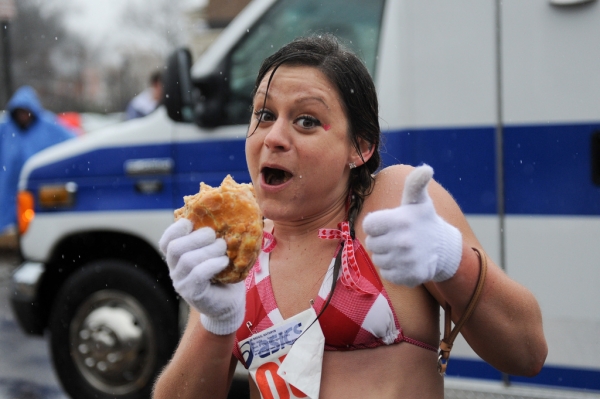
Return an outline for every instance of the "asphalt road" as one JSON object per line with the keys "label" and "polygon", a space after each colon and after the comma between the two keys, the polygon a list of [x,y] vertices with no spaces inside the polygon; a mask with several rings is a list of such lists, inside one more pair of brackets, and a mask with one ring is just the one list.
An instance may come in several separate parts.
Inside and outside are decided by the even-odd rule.
{"label": "asphalt road", "polygon": [[47,344],[45,338],[41,337],[33,338],[25,335],[20,329],[13,316],[8,302],[9,290],[9,277],[11,272],[20,262],[15,252],[2,248],[0,252],[0,399],[68,399],[61,389],[50,363]]}

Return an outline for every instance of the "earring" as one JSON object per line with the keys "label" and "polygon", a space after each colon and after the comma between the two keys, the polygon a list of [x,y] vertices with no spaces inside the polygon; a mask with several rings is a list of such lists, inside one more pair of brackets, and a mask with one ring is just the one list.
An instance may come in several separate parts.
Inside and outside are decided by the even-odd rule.
{"label": "earring", "polygon": [[354,162],[350,162],[348,165],[350,169],[353,169],[357,167],[355,163]]}

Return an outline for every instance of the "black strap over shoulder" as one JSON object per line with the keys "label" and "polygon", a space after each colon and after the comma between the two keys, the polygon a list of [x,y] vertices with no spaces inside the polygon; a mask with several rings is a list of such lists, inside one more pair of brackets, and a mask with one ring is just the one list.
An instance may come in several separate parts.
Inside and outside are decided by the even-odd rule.
{"label": "black strap over shoulder", "polygon": [[339,251],[334,264],[331,289],[326,301],[323,306],[321,310],[314,321],[302,332],[300,336],[304,334],[322,315],[329,304],[333,296],[340,270],[341,266],[341,256],[343,248],[343,242]]}

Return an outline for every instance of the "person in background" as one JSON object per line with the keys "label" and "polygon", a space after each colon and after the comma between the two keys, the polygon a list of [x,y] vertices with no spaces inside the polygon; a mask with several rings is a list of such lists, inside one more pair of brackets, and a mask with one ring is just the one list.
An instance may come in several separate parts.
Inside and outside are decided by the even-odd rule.
{"label": "person in background", "polygon": [[126,119],[128,120],[143,117],[154,111],[160,104],[163,90],[162,83],[162,77],[160,72],[155,72],[150,77],[150,86],[133,98],[126,107]]}
{"label": "person in background", "polygon": [[75,137],[75,135],[61,124],[55,114],[43,108],[33,88],[29,86],[23,86],[17,90],[8,103],[6,108],[7,114],[0,124],[0,234],[4,233],[16,224],[16,204],[15,199],[20,171],[26,160],[36,153],[53,145]]}

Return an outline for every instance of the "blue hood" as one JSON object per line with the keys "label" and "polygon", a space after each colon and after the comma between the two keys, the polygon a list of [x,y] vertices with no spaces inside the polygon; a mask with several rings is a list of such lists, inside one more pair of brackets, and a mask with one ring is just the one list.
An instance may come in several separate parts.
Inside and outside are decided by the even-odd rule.
{"label": "blue hood", "polygon": [[12,118],[12,113],[15,109],[20,108],[28,110],[36,117],[36,119],[41,117],[44,110],[39,100],[35,91],[32,87],[28,86],[21,86],[15,93],[9,101],[6,108],[9,112]]}
{"label": "blue hood", "polygon": [[[43,108],[34,90],[28,86],[23,86],[17,90],[7,105],[8,117],[0,125],[0,234],[7,227],[16,223],[16,213],[15,200],[19,175],[22,167],[29,157],[46,148],[74,137],[74,134],[61,125],[53,113]],[[17,107],[29,110],[35,117],[34,121],[25,129],[20,128],[13,118],[12,113]]]}

